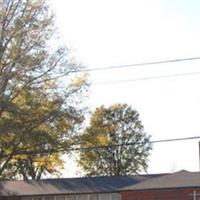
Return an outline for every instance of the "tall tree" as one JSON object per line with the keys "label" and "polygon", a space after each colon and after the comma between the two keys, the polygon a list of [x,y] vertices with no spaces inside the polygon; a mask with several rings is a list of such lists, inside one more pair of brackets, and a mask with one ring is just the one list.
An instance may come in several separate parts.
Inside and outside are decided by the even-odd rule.
{"label": "tall tree", "polygon": [[[57,34],[54,27],[54,17],[49,8],[45,0],[1,0],[0,3],[0,177],[6,177],[5,173],[9,175],[10,163],[16,163],[15,167],[20,165],[21,161],[27,165],[27,169],[33,167],[44,166],[36,164],[35,160],[40,157],[46,156],[48,157],[60,151],[65,151],[72,144],[71,139],[78,129],[83,120],[83,108],[81,105],[83,99],[83,95],[86,90],[88,85],[86,76],[80,73],[74,73],[79,71],[80,67],[70,56],[67,48],[58,46],[54,36]],[[38,153],[30,156],[30,152],[36,152]],[[26,176],[33,178],[35,176]]]}
{"label": "tall tree", "polygon": [[[105,175],[128,175],[138,173],[142,170],[146,170],[148,165],[148,157],[150,153],[151,147],[150,143],[149,138],[144,131],[144,127],[139,119],[139,115],[137,111],[132,109],[131,107],[126,104],[116,104],[107,108],[103,106],[99,107],[93,112],[91,117],[90,124],[86,129],[82,136],[82,141],[80,157],[78,161],[79,164],[88,176]],[[99,147],[104,146],[103,149]],[[125,145],[128,143],[130,145]]]}

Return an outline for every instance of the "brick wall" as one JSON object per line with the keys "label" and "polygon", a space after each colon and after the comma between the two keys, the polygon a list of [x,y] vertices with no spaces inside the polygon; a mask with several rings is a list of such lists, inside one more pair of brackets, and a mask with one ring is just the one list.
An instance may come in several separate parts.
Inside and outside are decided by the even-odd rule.
{"label": "brick wall", "polygon": [[197,195],[196,200],[200,200],[200,188],[198,189],[193,188],[189,189],[176,189],[160,190],[156,190],[138,191],[133,191],[121,192],[121,200],[195,200],[195,198],[193,196],[193,192],[196,191]]}

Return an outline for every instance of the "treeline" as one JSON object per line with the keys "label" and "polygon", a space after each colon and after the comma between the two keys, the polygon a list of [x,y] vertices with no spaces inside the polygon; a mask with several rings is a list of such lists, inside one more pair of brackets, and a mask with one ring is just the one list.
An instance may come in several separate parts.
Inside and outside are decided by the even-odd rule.
{"label": "treeline", "polygon": [[87,175],[115,175],[135,173],[147,168],[147,158],[151,147],[149,143],[149,138],[144,132],[144,130],[138,117],[138,113],[126,104],[122,105],[118,104],[109,108],[101,107],[94,112],[91,119],[91,123],[87,129],[82,131],[82,125],[84,121],[86,112],[84,101],[89,85],[87,75],[80,72],[82,67],[70,56],[69,51],[65,46],[60,47],[56,41],[57,35],[54,22],[54,16],[45,0],[2,0],[0,3],[0,179],[39,179],[47,175],[60,175],[60,169],[63,168],[64,162],[62,159],[62,154],[69,153],[69,149],[75,145],[82,147],[100,144],[114,144],[131,141],[135,141],[137,144],[130,147],[126,147],[110,148],[88,152],[84,151],[79,152],[80,158],[78,162]]}

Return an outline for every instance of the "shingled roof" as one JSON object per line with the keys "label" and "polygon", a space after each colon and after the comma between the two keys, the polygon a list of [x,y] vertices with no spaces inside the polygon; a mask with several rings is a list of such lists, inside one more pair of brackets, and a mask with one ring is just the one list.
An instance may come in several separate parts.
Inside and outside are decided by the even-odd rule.
{"label": "shingled roof", "polygon": [[191,188],[200,187],[200,172],[191,172],[184,170],[182,170],[175,173],[168,174],[164,176],[162,176],[155,178],[146,180],[136,184],[134,184],[130,186],[122,188],[122,190],[140,190],[159,189],[163,189],[182,188]]}
{"label": "shingled roof", "polygon": [[0,181],[0,196],[18,196],[41,195],[48,195],[55,194],[53,195],[64,194],[82,194],[97,193],[118,192],[123,191],[144,190],[153,189],[176,188],[181,188],[200,187],[200,172],[190,172],[183,170],[178,172],[169,174],[140,175],[128,176],[97,177],[83,178],[76,178],[54,179],[39,180],[19,181]]}
{"label": "shingled roof", "polygon": [[153,175],[146,175],[124,176],[100,177],[91,177],[75,178],[53,179],[38,180],[20,181],[0,181],[0,196],[17,196],[38,195],[61,194],[80,194],[97,193],[110,192],[114,192],[118,191],[123,188],[140,182],[145,180],[161,176],[164,174],[155,174]]}

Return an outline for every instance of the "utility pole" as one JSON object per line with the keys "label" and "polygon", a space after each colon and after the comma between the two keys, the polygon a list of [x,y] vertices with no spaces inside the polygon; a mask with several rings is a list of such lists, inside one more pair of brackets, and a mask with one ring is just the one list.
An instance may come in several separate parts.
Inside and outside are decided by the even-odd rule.
{"label": "utility pole", "polygon": [[200,140],[199,142],[199,172],[200,170]]}

